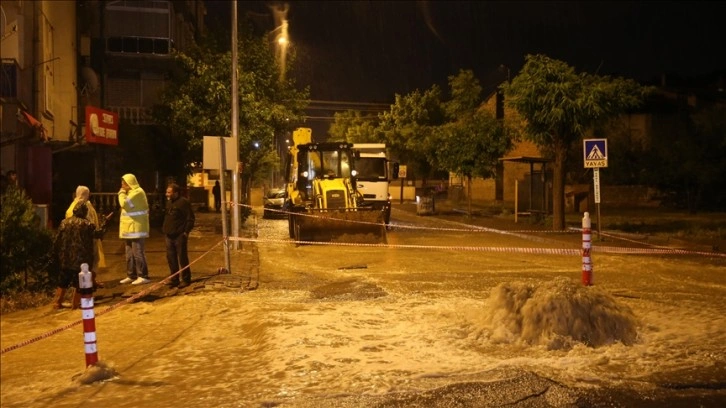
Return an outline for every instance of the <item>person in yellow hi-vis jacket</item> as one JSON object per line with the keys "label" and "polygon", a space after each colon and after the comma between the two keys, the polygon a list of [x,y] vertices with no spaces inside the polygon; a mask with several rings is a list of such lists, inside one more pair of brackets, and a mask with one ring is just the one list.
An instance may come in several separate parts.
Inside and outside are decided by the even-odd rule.
{"label": "person in yellow hi-vis jacket", "polygon": [[127,268],[127,277],[119,282],[123,284],[130,283],[136,285],[149,283],[148,266],[145,254],[145,240],[149,237],[150,229],[148,200],[145,191],[141,188],[134,174],[129,173],[122,176],[121,183],[121,188],[118,193],[118,199],[121,210],[119,221],[119,238],[125,241],[125,253]]}

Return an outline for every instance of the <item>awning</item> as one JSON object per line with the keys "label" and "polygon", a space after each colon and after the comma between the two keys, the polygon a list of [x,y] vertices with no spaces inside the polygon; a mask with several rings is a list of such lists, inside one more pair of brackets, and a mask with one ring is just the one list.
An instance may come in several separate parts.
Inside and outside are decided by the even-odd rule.
{"label": "awning", "polygon": [[30,127],[40,131],[41,137],[44,141],[48,141],[47,133],[42,123],[26,111],[21,111],[22,114],[26,122]]}

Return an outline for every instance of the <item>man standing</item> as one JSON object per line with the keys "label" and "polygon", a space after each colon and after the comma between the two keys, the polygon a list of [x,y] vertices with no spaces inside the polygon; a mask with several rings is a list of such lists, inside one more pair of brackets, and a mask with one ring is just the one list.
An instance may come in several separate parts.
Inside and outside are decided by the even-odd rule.
{"label": "man standing", "polygon": [[149,219],[149,207],[146,193],[140,186],[135,176],[129,173],[122,176],[121,187],[118,193],[118,199],[121,210],[119,222],[119,238],[125,241],[125,252],[127,271],[127,277],[119,282],[123,284],[130,283],[135,285],[149,283],[148,266],[145,254],[145,239],[149,237],[150,226]]}
{"label": "man standing", "polygon": [[[188,251],[188,236],[194,226],[195,221],[195,217],[189,200],[180,195],[180,186],[172,182],[166,189],[167,204],[162,229],[165,236],[167,259],[172,278],[169,284],[169,286],[182,288],[191,284],[191,270],[189,266]],[[178,271],[182,267],[181,276],[181,285]]]}
{"label": "man standing", "polygon": [[213,195],[214,199],[214,205],[216,212],[220,212],[221,208],[221,191],[220,182],[217,180],[212,190]]}

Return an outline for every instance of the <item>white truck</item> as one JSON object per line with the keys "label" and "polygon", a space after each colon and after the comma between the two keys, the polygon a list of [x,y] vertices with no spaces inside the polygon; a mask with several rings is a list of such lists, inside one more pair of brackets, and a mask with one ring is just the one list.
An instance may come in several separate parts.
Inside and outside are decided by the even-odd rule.
{"label": "white truck", "polygon": [[391,204],[391,196],[389,192],[389,182],[398,178],[399,166],[397,162],[393,162],[388,159],[386,145],[383,143],[353,143],[353,150],[356,151],[357,189],[363,196],[363,206],[371,206],[377,209],[383,209],[385,224],[389,224],[390,220]]}

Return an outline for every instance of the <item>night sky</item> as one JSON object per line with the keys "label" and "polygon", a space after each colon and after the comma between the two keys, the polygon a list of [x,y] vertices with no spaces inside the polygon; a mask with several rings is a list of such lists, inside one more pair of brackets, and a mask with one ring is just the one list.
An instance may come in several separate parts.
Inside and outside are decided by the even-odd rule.
{"label": "night sky", "polygon": [[[665,73],[689,77],[711,74],[726,69],[726,2],[669,2],[647,1],[636,2],[548,1],[441,1],[296,1],[289,3],[288,19],[292,44],[297,50],[299,83],[310,86],[312,100],[326,100],[391,103],[395,94],[406,94],[415,89],[426,89],[435,83],[446,86],[447,77],[463,69],[473,69],[485,90],[491,90],[506,77],[506,67],[515,75],[523,64],[525,55],[541,53],[568,63],[580,71],[627,77],[642,81],[654,80]],[[271,30],[275,24],[266,2],[238,2],[240,15],[251,12]],[[221,8],[229,19],[229,2],[209,1],[210,16],[216,16]]]}

